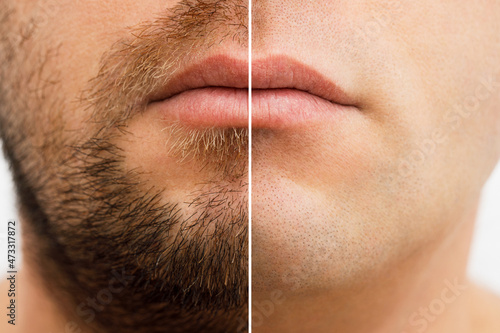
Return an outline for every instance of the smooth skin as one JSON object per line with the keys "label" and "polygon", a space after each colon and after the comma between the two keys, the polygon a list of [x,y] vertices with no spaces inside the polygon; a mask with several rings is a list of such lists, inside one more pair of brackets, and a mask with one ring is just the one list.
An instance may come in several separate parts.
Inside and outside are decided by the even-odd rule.
{"label": "smooth skin", "polygon": [[[253,131],[252,244],[253,332],[347,332],[351,333],[448,332],[495,332],[499,330],[500,304],[495,296],[488,300],[468,282],[465,274],[469,246],[481,188],[500,157],[500,33],[500,5],[493,0],[457,4],[449,1],[300,1],[258,0],[253,2],[253,60],[284,53],[324,74],[355,100],[356,111],[345,114],[333,121],[318,122],[301,128],[287,128],[271,132]],[[443,310],[434,300],[447,293],[448,282],[465,288]],[[438,314],[423,318],[419,308],[429,307]]]}

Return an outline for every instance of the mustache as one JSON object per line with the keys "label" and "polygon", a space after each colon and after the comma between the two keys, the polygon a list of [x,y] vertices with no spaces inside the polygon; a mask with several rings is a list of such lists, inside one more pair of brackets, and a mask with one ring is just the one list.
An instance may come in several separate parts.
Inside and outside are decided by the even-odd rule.
{"label": "mustache", "polygon": [[208,50],[214,45],[223,43],[230,40],[244,46],[248,46],[248,8],[246,0],[183,0],[153,21],[149,21],[132,28],[130,38],[118,41],[103,57],[98,74],[89,83],[89,88],[82,95],[82,100],[93,109],[91,120],[108,128],[123,124],[137,113],[145,110],[150,94],[166,83],[185,61],[191,58],[194,50]]}
{"label": "mustache", "polygon": [[[84,91],[82,97],[84,103],[92,111],[90,121],[96,123],[102,133],[115,128],[125,128],[128,121],[145,110],[154,92],[166,84],[184,63],[188,63],[194,52],[208,51],[212,46],[228,42],[246,46],[248,41],[248,9],[246,0],[184,0],[160,15],[157,19],[143,23],[131,29],[130,38],[118,41],[103,56],[98,74],[89,83],[89,88]],[[248,128],[202,129],[189,129],[174,123],[164,129],[166,136],[166,150],[181,163],[196,159],[204,168],[208,167],[226,179],[234,179],[245,175],[247,167],[246,159],[248,148]]]}

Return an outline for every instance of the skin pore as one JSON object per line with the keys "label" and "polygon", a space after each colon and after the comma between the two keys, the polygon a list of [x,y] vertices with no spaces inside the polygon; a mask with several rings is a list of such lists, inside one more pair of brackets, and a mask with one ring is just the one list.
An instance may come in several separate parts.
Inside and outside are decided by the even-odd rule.
{"label": "skin pore", "polygon": [[252,61],[283,54],[303,63],[337,84],[354,101],[349,109],[324,122],[309,122],[307,126],[269,130],[254,130],[252,136],[252,332],[347,332],[351,333],[452,332],[498,332],[500,307],[495,297],[486,303],[477,289],[468,283],[465,274],[468,251],[480,190],[500,156],[500,33],[500,5],[494,1],[483,1],[458,5],[449,1],[313,1],[255,0],[252,7]]}
{"label": "skin pore", "polygon": [[[253,332],[346,332],[350,333],[455,332],[498,332],[498,300],[466,283],[465,264],[481,187],[500,156],[500,116],[498,111],[500,84],[500,4],[492,0],[463,3],[440,1],[341,0],[337,1],[257,0],[253,1],[253,59],[285,54],[321,73],[352,96],[356,110],[325,123],[253,132],[253,243]],[[170,62],[181,66],[200,56],[223,51],[246,60],[245,1],[119,1],[38,0],[2,2],[1,75],[2,130],[21,195],[21,212],[25,227],[26,267],[20,281],[24,295],[19,332],[64,332],[92,330],[130,332],[197,331],[234,331],[241,327],[246,308],[246,202],[245,161],[247,138],[241,128],[194,132],[144,111],[150,90],[167,78],[148,68],[171,74]],[[102,300],[108,289],[114,299],[107,306],[89,304],[101,294]],[[76,313],[82,302],[84,315]]]}
{"label": "skin pore", "polygon": [[243,59],[247,56],[246,5],[245,1],[99,1],[79,2],[61,1],[8,2],[2,5],[2,86],[0,92],[2,104],[1,125],[5,152],[11,163],[18,193],[26,247],[25,266],[19,277],[24,290],[35,291],[18,303],[31,303],[16,328],[21,332],[117,332],[220,332],[246,329],[248,288],[247,197],[247,162],[248,130],[244,128],[190,128],[151,111],[149,107],[162,87],[168,84],[178,70],[203,57],[226,50]]}

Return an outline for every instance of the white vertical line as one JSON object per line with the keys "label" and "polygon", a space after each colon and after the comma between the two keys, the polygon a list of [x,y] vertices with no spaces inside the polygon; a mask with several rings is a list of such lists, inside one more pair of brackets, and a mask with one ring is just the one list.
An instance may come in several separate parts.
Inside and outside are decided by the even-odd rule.
{"label": "white vertical line", "polygon": [[249,274],[248,279],[249,284],[248,303],[248,317],[249,333],[252,332],[252,289],[252,0],[249,0],[248,9],[249,10],[248,17],[248,59],[249,63],[248,94],[248,103],[249,117],[248,124],[249,128],[248,155],[248,178],[249,176],[248,185],[248,220],[249,224],[248,229],[248,234],[249,240],[248,245],[249,247],[248,252],[249,256],[248,261],[249,266],[248,269]]}

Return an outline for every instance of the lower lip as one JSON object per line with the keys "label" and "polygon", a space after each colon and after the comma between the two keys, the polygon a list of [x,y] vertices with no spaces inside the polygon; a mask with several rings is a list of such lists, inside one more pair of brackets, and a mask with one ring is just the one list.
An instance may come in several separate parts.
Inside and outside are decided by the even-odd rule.
{"label": "lower lip", "polygon": [[[196,128],[216,127],[221,128],[237,127],[241,128],[248,127],[249,114],[248,103],[248,89],[243,89],[219,87],[209,87],[185,91],[168,99],[151,103],[150,107],[160,114],[162,119],[168,121],[177,121],[186,126]],[[337,116],[344,111],[353,107],[336,104],[306,92],[294,89],[258,89],[252,91],[252,128],[261,128],[274,129],[298,126],[315,122],[323,122]]]}

